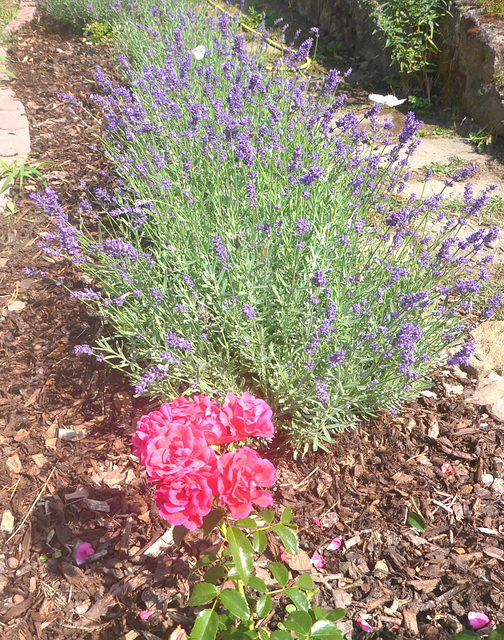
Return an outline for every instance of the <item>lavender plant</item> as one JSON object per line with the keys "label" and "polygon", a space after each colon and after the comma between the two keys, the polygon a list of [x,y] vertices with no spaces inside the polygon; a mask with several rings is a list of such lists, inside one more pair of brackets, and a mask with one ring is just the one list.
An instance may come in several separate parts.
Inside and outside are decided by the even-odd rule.
{"label": "lavender plant", "polygon": [[[379,120],[377,105],[361,121],[344,109],[344,96],[335,94],[342,76],[333,70],[316,90],[295,69],[312,47],[311,39],[285,55],[276,72],[268,70],[225,13],[214,14],[204,6],[188,7],[184,2],[147,4],[137,2],[130,13],[108,18],[130,58],[119,56],[126,84],[116,86],[98,70],[102,93],[94,98],[102,108],[105,148],[119,178],[116,193],[96,192],[97,208],[84,201],[77,224],[71,223],[50,190],[35,200],[53,216],[56,226],[48,252],[69,258],[94,280],[95,288],[71,293],[102,313],[112,332],[78,348],[128,373],[138,393],[168,398],[199,392],[212,396],[246,390],[265,399],[298,448],[323,447],[335,433],[380,410],[395,410],[429,384],[429,373],[447,361],[448,347],[463,345],[448,361],[450,365],[468,358],[472,346],[463,344],[472,309],[488,277],[482,250],[496,239],[498,228],[482,229],[462,238],[465,218],[445,218],[441,198],[402,197],[409,159],[419,142],[416,136],[420,124],[411,113],[397,139],[392,139],[392,122]],[[470,219],[487,201],[489,190],[476,197],[467,186],[462,211]],[[437,219],[440,232],[432,232],[432,219]]]}

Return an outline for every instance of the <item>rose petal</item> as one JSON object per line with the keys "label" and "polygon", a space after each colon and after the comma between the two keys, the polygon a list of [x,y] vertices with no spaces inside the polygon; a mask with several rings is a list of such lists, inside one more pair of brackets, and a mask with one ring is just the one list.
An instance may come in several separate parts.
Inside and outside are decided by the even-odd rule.
{"label": "rose petal", "polygon": [[83,565],[88,557],[94,554],[94,550],[89,543],[84,542],[77,546],[74,552],[74,558],[77,565]]}
{"label": "rose petal", "polygon": [[323,528],[321,522],[319,518],[314,517],[313,519],[312,517],[312,521],[315,525],[321,527],[319,528]]}
{"label": "rose petal", "polygon": [[317,554],[315,554],[311,557],[310,561],[313,566],[318,569],[321,569],[324,565],[324,560],[321,555]]}
{"label": "rose petal", "polygon": [[481,612],[469,612],[467,616],[469,623],[473,630],[477,630],[481,628],[486,626],[490,622],[490,618],[485,614]]}
{"label": "rose petal", "polygon": [[356,622],[364,632],[368,633],[372,631],[372,628],[370,624],[363,618],[359,615],[356,618]]}
{"label": "rose petal", "polygon": [[144,620],[148,620],[151,616],[153,612],[150,610],[142,610],[139,615],[140,619]]}
{"label": "rose petal", "polygon": [[452,471],[452,467],[450,463],[446,462],[441,465],[441,471],[446,475],[450,475]]}
{"label": "rose petal", "polygon": [[327,550],[332,551],[336,551],[341,548],[342,542],[342,538],[338,537],[332,540],[327,547]]}

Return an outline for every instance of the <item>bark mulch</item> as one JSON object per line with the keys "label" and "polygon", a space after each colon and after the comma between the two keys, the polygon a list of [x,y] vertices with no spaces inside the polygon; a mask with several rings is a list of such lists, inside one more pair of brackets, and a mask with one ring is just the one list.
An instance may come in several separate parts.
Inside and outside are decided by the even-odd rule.
{"label": "bark mulch", "polygon": [[[130,438],[135,421],[146,409],[146,399],[135,399],[126,379],[73,352],[73,345],[91,341],[100,329],[99,321],[66,292],[86,286],[64,262],[48,260],[36,244],[51,228],[50,221],[33,206],[27,191],[41,187],[30,183],[15,199],[16,214],[3,218],[0,228],[0,369],[2,376],[0,391],[0,637],[7,639],[74,640],[166,638],[177,623],[190,628],[192,612],[185,606],[192,582],[190,568],[211,542],[195,533],[187,537],[179,550],[173,547],[151,500],[151,489],[130,456]],[[349,615],[343,626],[347,638],[365,636],[353,620],[357,614],[368,614],[374,631],[367,638],[444,640],[467,624],[467,611],[485,611],[496,625],[504,620],[504,487],[504,439],[502,426],[464,402],[472,383],[441,372],[435,382],[435,396],[424,397],[397,416],[381,416],[340,437],[332,450],[293,461],[291,452],[280,447],[270,453],[279,470],[274,504],[292,507],[303,553],[290,570],[311,572],[318,589],[314,602],[323,607],[346,607]],[[29,116],[34,161],[52,161],[41,169],[68,212],[74,211],[83,192],[80,179],[94,186],[106,185],[108,165],[98,149],[97,130],[85,126],[58,97],[59,92],[72,93],[94,112],[89,96],[97,89],[93,79],[95,64],[113,74],[114,66],[105,47],[85,45],[81,37],[40,16],[14,37],[9,46],[10,68],[18,78],[13,85]],[[89,542],[96,553],[80,568],[72,558],[77,541]],[[25,267],[47,270],[61,285],[22,275]],[[426,521],[426,531],[420,534],[405,522],[408,512],[420,513]],[[325,567],[316,571],[307,559],[317,552],[324,556]],[[324,549],[334,537],[343,537],[343,545],[337,552]],[[270,559],[282,551],[273,545],[265,552]],[[148,621],[138,618],[142,609],[154,611]],[[445,462],[453,467],[449,476],[440,470]],[[257,558],[258,571],[264,571],[265,557]]]}

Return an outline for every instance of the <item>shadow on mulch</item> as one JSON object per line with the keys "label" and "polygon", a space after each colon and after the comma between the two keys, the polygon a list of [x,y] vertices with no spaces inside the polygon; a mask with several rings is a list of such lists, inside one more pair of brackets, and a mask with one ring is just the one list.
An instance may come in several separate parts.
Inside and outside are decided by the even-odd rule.
{"label": "shadow on mulch", "polygon": [[[89,342],[100,328],[98,321],[66,293],[84,285],[64,262],[50,260],[36,245],[51,226],[25,193],[16,195],[16,214],[4,219],[1,227],[0,294],[2,313],[0,368],[2,372],[0,434],[3,463],[0,467],[0,635],[7,640],[104,640],[167,637],[176,623],[191,627],[190,611],[184,607],[191,587],[190,567],[213,541],[199,539],[197,531],[186,538],[180,550],[173,548],[151,501],[151,489],[129,454],[132,425],[146,407],[146,400],[134,399],[127,380],[73,353],[74,344]],[[443,640],[461,628],[468,610],[487,611],[496,625],[504,620],[504,523],[502,495],[487,474],[503,478],[503,429],[465,403],[470,385],[439,374],[435,397],[424,397],[398,417],[383,416],[341,436],[329,454],[312,454],[294,463],[286,449],[270,453],[279,470],[274,504],[293,507],[302,549],[310,556],[316,552],[325,556],[324,570],[315,570],[306,559],[302,571],[310,571],[318,588],[314,601],[321,607],[347,607],[348,617],[342,626],[347,638],[364,636],[352,620],[357,613],[368,614],[374,630],[366,638]],[[85,45],[82,39],[40,16],[16,36],[9,47],[10,66],[18,78],[13,85],[29,116],[34,159],[54,162],[42,168],[66,211],[74,210],[84,192],[80,179],[92,187],[107,183],[107,162],[96,149],[97,137],[57,97],[58,92],[72,93],[93,111],[88,95],[97,90],[93,78],[95,64],[113,75],[113,64],[104,48]],[[83,567],[76,566],[72,554],[78,541],[89,542],[96,552]],[[40,269],[63,283],[61,287],[22,275],[25,267]],[[405,523],[410,511],[422,514],[428,526],[420,535]],[[338,552],[329,552],[324,548],[337,535],[345,541]],[[142,608],[154,611],[147,622],[138,618]],[[273,545],[265,553],[275,559],[282,551]],[[453,471],[447,476],[440,470],[443,463],[450,463]],[[8,311],[9,303],[22,302],[18,311]],[[266,559],[259,557],[256,566],[263,567]],[[79,437],[68,441],[68,430]]]}

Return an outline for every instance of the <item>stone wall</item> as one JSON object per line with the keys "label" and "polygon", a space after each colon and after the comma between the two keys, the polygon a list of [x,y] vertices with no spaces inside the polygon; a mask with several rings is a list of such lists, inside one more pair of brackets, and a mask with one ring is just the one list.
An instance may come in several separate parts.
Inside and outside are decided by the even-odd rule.
{"label": "stone wall", "polygon": [[[439,76],[442,83],[442,99],[445,105],[458,105],[462,113],[473,118],[479,125],[496,134],[504,137],[504,23],[493,14],[485,14],[475,7],[475,2],[468,0],[453,0],[451,14],[441,21],[439,43],[440,50],[439,65]],[[373,25],[367,12],[360,7],[359,0],[281,0],[281,4],[292,7],[308,21],[339,43],[345,52],[356,55],[365,60],[367,70],[371,75],[384,77],[390,73],[390,57],[384,52],[377,35],[373,34]]]}

